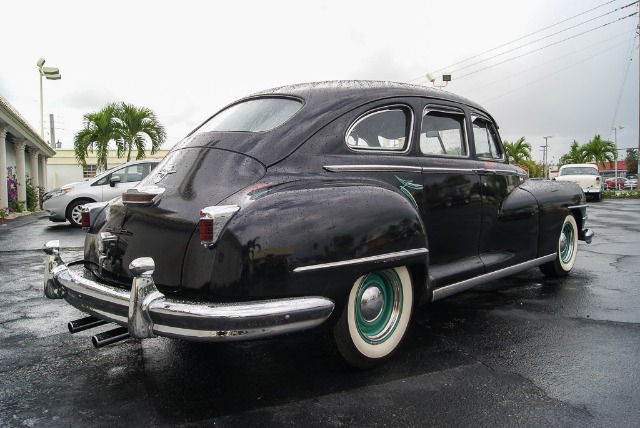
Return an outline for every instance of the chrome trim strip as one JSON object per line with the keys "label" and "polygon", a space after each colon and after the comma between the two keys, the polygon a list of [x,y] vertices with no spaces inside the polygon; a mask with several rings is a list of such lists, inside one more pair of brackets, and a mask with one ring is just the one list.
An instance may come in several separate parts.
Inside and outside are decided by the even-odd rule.
{"label": "chrome trim strip", "polygon": [[466,290],[489,281],[496,280],[539,265],[555,260],[558,254],[554,253],[549,255],[545,256],[519,264],[492,272],[476,277],[436,289],[433,292],[433,296],[432,301],[436,301],[441,299]]}
{"label": "chrome trim strip", "polygon": [[586,208],[590,205],[586,204],[580,204],[582,205],[568,206],[568,209],[579,209]]}
{"label": "chrome trim strip", "polygon": [[422,170],[423,173],[454,173],[473,174],[477,174],[477,169],[467,168],[455,168],[433,167],[423,167]]}
{"label": "chrome trim strip", "polygon": [[331,268],[347,266],[352,266],[367,263],[376,262],[393,261],[429,253],[427,248],[420,248],[418,249],[408,250],[380,255],[348,260],[300,267],[294,269],[293,272],[296,273],[312,271]]}
{"label": "chrome trim strip", "polygon": [[[356,153],[393,154],[405,154],[409,152],[411,148],[411,144],[413,139],[414,125],[415,120],[413,110],[409,105],[403,104],[389,104],[391,105],[382,106],[368,111],[359,116],[349,127],[344,137],[344,141],[348,149]],[[357,126],[361,121],[375,114],[392,110],[402,110],[406,113],[408,111],[410,115],[410,121],[409,134],[407,140],[406,148],[402,150],[367,148],[361,148],[357,146],[353,147],[348,144],[348,137],[353,128]]]}
{"label": "chrome trim strip", "polygon": [[450,106],[439,104],[427,104],[423,110],[421,124],[421,128],[418,137],[418,145],[420,149],[420,137],[422,129],[422,125],[424,122],[424,117],[433,111],[448,114],[461,115],[463,119],[463,133],[465,153],[464,155],[432,154],[428,153],[424,153],[420,150],[421,157],[450,157],[456,159],[469,159],[471,155],[470,152],[470,147],[469,136],[467,130],[467,122],[465,112],[459,107]]}
{"label": "chrome trim strip", "polygon": [[422,172],[422,168],[417,166],[395,165],[327,165],[322,167],[327,171],[336,173],[345,172],[407,172],[418,173]]}

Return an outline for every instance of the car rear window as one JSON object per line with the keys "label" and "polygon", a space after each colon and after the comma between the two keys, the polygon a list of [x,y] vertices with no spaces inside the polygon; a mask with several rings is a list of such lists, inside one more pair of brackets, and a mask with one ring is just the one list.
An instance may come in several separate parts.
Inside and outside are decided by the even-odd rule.
{"label": "car rear window", "polygon": [[560,170],[559,174],[560,176],[569,175],[598,175],[598,170],[594,168],[588,167],[567,167],[569,168],[564,168]]}
{"label": "car rear window", "polygon": [[297,100],[285,98],[259,98],[245,101],[233,105],[221,111],[211,118],[195,131],[195,134],[214,131],[229,132],[262,132],[270,130],[283,124],[299,111],[303,104]]}

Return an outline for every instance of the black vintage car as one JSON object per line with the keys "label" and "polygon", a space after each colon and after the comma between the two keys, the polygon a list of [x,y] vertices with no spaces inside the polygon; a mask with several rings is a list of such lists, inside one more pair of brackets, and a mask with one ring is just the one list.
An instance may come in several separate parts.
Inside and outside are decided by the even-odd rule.
{"label": "black vintage car", "polygon": [[306,84],[276,88],[247,97],[223,109],[177,144],[145,181],[111,202],[86,205],[83,220],[87,233],[83,260],[66,264],[60,258],[58,241],[46,243],[45,295],[62,299],[91,316],[68,324],[72,332],[111,322],[122,326],[93,337],[96,347],[124,338],[172,337],[196,341],[246,340],[310,329],[324,330],[350,365],[366,368],[387,359],[403,340],[414,305],[431,302],[486,282],[537,266],[548,276],[564,276],[573,268],[579,239],[589,242],[594,234],[585,228],[586,208],[584,193],[576,183],[528,180],[523,170],[507,162],[494,119],[480,105],[443,91],[396,83],[355,81]]}

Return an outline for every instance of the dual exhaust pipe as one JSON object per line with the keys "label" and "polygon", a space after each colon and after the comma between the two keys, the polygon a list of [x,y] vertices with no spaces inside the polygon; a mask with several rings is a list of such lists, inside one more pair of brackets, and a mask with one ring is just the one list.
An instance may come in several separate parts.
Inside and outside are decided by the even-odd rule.
{"label": "dual exhaust pipe", "polygon": [[[126,339],[130,337],[128,329],[124,327],[120,327],[103,332],[93,336],[91,339],[93,346],[97,349]],[[108,322],[92,316],[89,316],[84,318],[72,321],[68,323],[69,332],[73,334],[106,324]]]}

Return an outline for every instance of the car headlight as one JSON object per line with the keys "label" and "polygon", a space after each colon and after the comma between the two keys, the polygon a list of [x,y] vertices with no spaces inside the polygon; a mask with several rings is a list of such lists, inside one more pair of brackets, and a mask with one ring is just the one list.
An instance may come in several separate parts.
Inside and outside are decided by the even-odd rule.
{"label": "car headlight", "polygon": [[73,189],[73,186],[69,185],[67,186],[63,186],[59,188],[55,189],[50,192],[49,192],[43,196],[43,201],[48,200],[48,199],[61,196],[65,194],[72,189]]}

